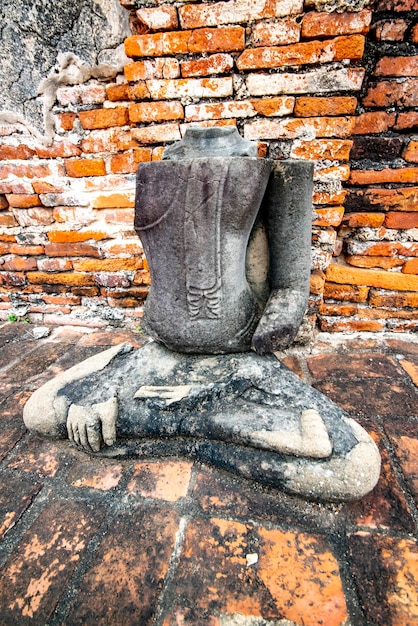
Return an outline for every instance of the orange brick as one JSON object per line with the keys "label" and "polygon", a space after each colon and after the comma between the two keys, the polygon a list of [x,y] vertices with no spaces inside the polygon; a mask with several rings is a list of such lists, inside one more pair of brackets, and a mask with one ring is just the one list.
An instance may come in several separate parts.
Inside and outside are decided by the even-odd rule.
{"label": "orange brick", "polygon": [[405,262],[404,266],[402,268],[402,272],[406,274],[418,274],[418,258],[414,258],[416,259],[411,259]]}
{"label": "orange brick", "polygon": [[344,206],[333,206],[335,207],[319,208],[315,208],[314,215],[313,225],[318,226],[326,227],[327,226],[332,226],[336,227],[340,225],[342,219],[344,214]]}
{"label": "orange brick", "polygon": [[355,118],[355,125],[353,130],[353,134],[372,134],[383,133],[390,129],[394,125],[396,117],[396,113],[388,113],[381,111],[377,112],[369,112],[361,114]]}
{"label": "orange brick", "polygon": [[213,74],[222,74],[232,72],[234,61],[232,55],[219,53],[202,58],[190,61],[183,61],[180,65],[182,77],[205,76]]}
{"label": "orange brick", "polygon": [[136,172],[137,167],[137,163],[135,162],[133,150],[129,152],[110,156],[110,171],[115,174]]}
{"label": "orange brick", "polygon": [[418,308],[418,293],[396,293],[382,292],[374,289],[370,289],[369,303],[371,306],[400,308],[405,307]]}
{"label": "orange brick", "polygon": [[406,148],[403,153],[403,157],[406,161],[414,163],[418,163],[418,141],[416,140],[411,140]]}
{"label": "orange brick", "polygon": [[124,151],[137,146],[137,143],[132,138],[131,132],[129,131],[117,129],[106,129],[102,130],[92,131],[86,139],[82,141],[82,149],[84,153],[113,152]]}
{"label": "orange brick", "polygon": [[44,254],[44,247],[39,245],[32,245],[34,246],[26,245],[21,245],[16,243],[10,242],[12,243],[0,243],[0,254],[10,254],[27,256],[32,255],[38,256]]}
{"label": "orange brick", "polygon": [[336,97],[303,97],[297,98],[294,111],[294,115],[298,117],[317,117],[330,116],[349,115],[354,114],[357,104],[357,98],[349,96],[343,97],[345,96]]}
{"label": "orange brick", "polygon": [[319,270],[316,270],[311,274],[310,279],[310,293],[313,294],[319,295],[323,293],[324,286],[325,282],[325,273]]}
{"label": "orange brick", "polygon": [[137,463],[134,467],[134,471],[131,479],[127,486],[127,493],[131,495],[138,495],[145,497],[173,502],[187,495],[189,485],[191,477],[192,463],[185,461],[164,461],[162,462],[143,462]]}
{"label": "orange brick", "polygon": [[0,210],[3,210],[8,208],[9,204],[5,196],[6,195],[0,195]]}
{"label": "orange brick", "polygon": [[68,175],[72,177],[97,176],[103,176],[106,174],[105,165],[103,159],[76,159],[74,160],[67,160],[65,163],[65,167]]}
{"label": "orange brick", "polygon": [[347,36],[337,37],[332,40],[305,42],[282,47],[274,47],[247,49],[238,57],[236,63],[239,70],[258,69],[280,67],[287,65],[301,65],[330,62],[346,59],[359,60],[362,58],[364,50],[364,36],[360,35]]}
{"label": "orange brick", "polygon": [[71,242],[73,243],[51,243],[45,244],[45,254],[49,257],[64,257],[68,256],[73,257],[86,256],[99,257],[100,255],[98,249],[91,244]]}
{"label": "orange brick", "polygon": [[18,225],[18,223],[13,215],[14,214],[5,213],[1,213],[0,216],[0,227],[10,228]]}
{"label": "orange brick", "polygon": [[99,209],[127,207],[134,207],[135,193],[134,190],[131,192],[116,193],[112,193],[103,194],[94,199],[93,208]]}
{"label": "orange brick", "polygon": [[332,139],[324,140],[317,139],[309,141],[295,141],[292,147],[290,156],[293,158],[298,158],[310,160],[319,160],[330,159],[342,161],[348,161],[352,144],[352,140],[344,140]]}
{"label": "orange brick", "polygon": [[146,81],[147,97],[156,100],[171,99],[176,100],[180,98],[219,98],[228,97],[233,95],[233,90],[232,77],[222,77],[220,78],[214,77],[212,78],[189,78],[173,80],[152,80]]}
{"label": "orange brick", "polygon": [[355,185],[366,185],[384,183],[418,183],[418,168],[390,169],[386,168],[382,170],[352,170],[350,176],[349,183]]}
{"label": "orange brick", "polygon": [[348,164],[338,165],[340,166],[322,167],[320,163],[317,168],[314,172],[314,181],[324,182],[337,181],[347,181],[349,177],[350,173],[350,168]]}
{"label": "orange brick", "polygon": [[83,286],[94,285],[94,276],[87,274],[72,272],[53,273],[41,272],[27,272],[27,278],[30,284],[55,284],[59,285],[61,284],[71,286]]}
{"label": "orange brick", "polygon": [[81,259],[74,261],[74,268],[76,272],[100,272],[105,271],[109,272],[126,271],[133,271],[142,268],[142,258],[110,258],[108,259]]}
{"label": "orange brick", "polygon": [[350,228],[365,227],[378,228],[383,225],[385,219],[385,215],[381,213],[364,213],[361,212],[357,213],[349,213],[344,216],[342,221]]}
{"label": "orange brick", "polygon": [[146,162],[153,160],[153,150],[150,148],[137,148],[133,150],[133,155],[135,163]]}
{"label": "orange brick", "polygon": [[54,184],[43,181],[35,181],[33,184],[33,188],[36,193],[39,194],[60,193],[65,191],[65,184],[61,185]]}
{"label": "orange brick", "polygon": [[111,102],[129,100],[128,91],[128,85],[123,83],[121,84],[114,84],[106,86],[106,91],[107,99]]}
{"label": "orange brick", "polygon": [[353,316],[357,314],[359,310],[359,306],[354,304],[336,304],[322,303],[319,308],[319,314],[325,316],[341,316],[348,317]]}
{"label": "orange brick", "polygon": [[127,64],[124,68],[125,77],[129,82],[140,81],[150,79],[172,79],[180,77],[180,64],[178,60],[174,58],[166,58],[149,59],[144,61],[140,61]]}
{"label": "orange brick", "polygon": [[100,129],[109,128],[117,126],[123,126],[128,124],[128,110],[124,107],[116,107],[114,108],[98,109],[86,111],[81,111],[79,114],[80,123],[84,129]]}
{"label": "orange brick", "polygon": [[318,117],[316,118],[311,118],[276,120],[256,120],[245,125],[244,132],[244,137],[251,140],[258,139],[279,139],[283,138],[292,139],[306,136],[308,130],[314,137],[336,137],[345,138],[351,135],[354,124],[354,118],[350,117]]}
{"label": "orange brick", "polygon": [[255,111],[261,115],[269,117],[270,116],[281,116],[291,114],[294,108],[295,98],[290,96],[279,96],[277,97],[258,99],[251,100],[251,103]]}
{"label": "orange brick", "polygon": [[385,211],[392,209],[398,211],[418,211],[418,187],[407,187],[403,188],[391,189],[374,188],[350,190],[350,204],[355,203],[355,206],[360,206],[374,208]]}
{"label": "orange brick", "polygon": [[342,319],[334,319],[330,318],[326,319],[320,318],[319,322],[321,331],[326,332],[375,332],[384,330],[384,322],[363,320],[349,319],[344,320]]}
{"label": "orange brick", "polygon": [[154,161],[162,160],[164,152],[164,147],[162,146],[155,148],[152,149],[152,156],[151,160]]}
{"label": "orange brick", "polygon": [[174,30],[178,27],[178,22],[177,11],[175,7],[163,5],[155,8],[141,8],[136,11],[136,16],[138,19],[145,27],[149,31]]}
{"label": "orange brick", "polygon": [[369,107],[375,107],[384,108],[396,105],[407,107],[414,107],[418,106],[418,79],[408,79],[402,82],[397,82],[396,80],[382,81],[375,86],[369,89],[363,101],[364,106]]}
{"label": "orange brick", "polygon": [[179,101],[163,102],[147,102],[132,104],[129,107],[129,117],[131,122],[136,123],[149,123],[162,121],[179,120],[184,118],[184,110],[182,105]]}
{"label": "orange brick", "polygon": [[250,44],[254,46],[277,46],[295,43],[299,41],[301,26],[295,19],[285,19],[269,22],[260,22],[253,25],[251,29],[251,33]]}
{"label": "orange brick", "polygon": [[39,206],[41,205],[40,197],[36,194],[9,194],[6,196],[10,206],[18,208],[27,208]]}
{"label": "orange brick", "polygon": [[418,243],[414,242],[401,242],[381,241],[361,242],[354,240],[349,240],[347,243],[347,252],[350,254],[361,254],[371,256],[394,256],[398,255],[405,256],[418,256]]}
{"label": "orange brick", "polygon": [[28,159],[32,158],[35,154],[34,150],[25,145],[13,146],[2,144],[0,147],[0,160],[15,160]]}
{"label": "orange brick", "polygon": [[302,2],[298,0],[284,3],[280,0],[272,0],[258,4],[249,3],[245,0],[234,0],[233,3],[227,1],[210,4],[201,4],[197,5],[187,4],[179,9],[180,24],[182,28],[200,28],[206,26],[216,26],[219,24],[227,24],[249,22],[267,18],[271,18],[303,13]]}
{"label": "orange brick", "polygon": [[108,238],[108,234],[104,232],[100,231],[80,231],[76,230],[72,231],[57,230],[55,231],[51,231],[47,233],[48,238],[51,243],[65,243],[82,242],[90,240],[94,240],[99,241]]}
{"label": "orange brick", "polygon": [[401,76],[409,77],[414,76],[418,76],[418,56],[401,56],[399,57],[384,57],[379,60],[376,66],[374,74],[377,76],[392,76],[396,77]]}
{"label": "orange brick", "polygon": [[387,212],[385,220],[385,227],[393,229],[403,229],[418,228],[418,211],[415,212]]}
{"label": "orange brick", "polygon": [[77,156],[81,154],[80,148],[70,141],[64,140],[65,141],[57,142],[53,143],[51,147],[36,147],[36,153],[39,158],[49,158],[66,157]]}
{"label": "orange brick", "polygon": [[403,259],[388,257],[370,256],[350,255],[346,255],[345,259],[348,264],[358,267],[367,268],[379,268],[388,270],[393,268],[402,266],[404,263]]}
{"label": "orange brick", "polygon": [[347,192],[346,190],[341,190],[337,192],[332,192],[314,191],[313,196],[313,204],[318,205],[338,205],[343,203],[345,199]]}
{"label": "orange brick", "polygon": [[132,129],[132,137],[143,144],[147,144],[169,142],[177,141],[181,139],[179,124],[166,124],[156,125],[140,128]]}
{"label": "orange brick", "polygon": [[397,130],[403,130],[417,128],[418,126],[418,112],[414,111],[410,111],[403,113],[399,113],[397,117],[396,123],[394,127]]}
{"label": "orange brick", "polygon": [[37,269],[37,262],[35,258],[27,257],[15,256],[17,257],[6,257],[3,264],[1,266],[1,270],[12,271],[25,271]]}
{"label": "orange brick", "polygon": [[73,130],[74,123],[77,117],[78,116],[74,113],[61,113],[56,115],[56,118],[58,122],[58,126],[63,130],[69,131],[68,130]]}
{"label": "orange brick", "polygon": [[44,272],[64,272],[72,270],[73,266],[72,262],[68,259],[62,258],[43,258],[38,260],[38,267],[39,271]]}
{"label": "orange brick", "polygon": [[202,28],[194,31],[190,30],[134,36],[128,37],[125,41],[125,50],[128,57],[156,57],[170,55],[198,53],[210,53],[236,51],[243,50],[245,45],[245,30],[240,26],[227,26],[215,28]]}
{"label": "orange brick", "polygon": [[336,282],[342,284],[360,285],[392,290],[407,291],[418,291],[418,277],[410,275],[395,273],[389,271],[366,269],[352,267],[334,264],[332,264],[327,268],[326,275],[326,279],[331,282]]}
{"label": "orange brick", "polygon": [[328,13],[312,11],[305,14],[302,21],[302,37],[309,38],[325,36],[330,36],[346,34],[368,34],[370,25],[372,13],[369,9],[365,9],[357,13]]}
{"label": "orange brick", "polygon": [[403,41],[405,32],[408,26],[404,19],[391,19],[389,20],[382,20],[378,22],[374,25],[375,29],[376,39],[384,41]]}

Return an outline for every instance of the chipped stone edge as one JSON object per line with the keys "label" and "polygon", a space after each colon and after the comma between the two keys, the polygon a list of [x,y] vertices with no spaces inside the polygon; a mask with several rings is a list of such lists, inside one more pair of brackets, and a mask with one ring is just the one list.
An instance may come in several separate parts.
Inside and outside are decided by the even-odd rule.
{"label": "chipped stone edge", "polygon": [[77,364],[50,380],[33,393],[25,405],[23,412],[23,419],[26,426],[31,432],[38,435],[56,438],[66,437],[65,428],[70,402],[68,398],[58,395],[60,390],[66,385],[103,369],[117,356],[133,350],[133,346],[128,343],[122,343],[99,353]]}

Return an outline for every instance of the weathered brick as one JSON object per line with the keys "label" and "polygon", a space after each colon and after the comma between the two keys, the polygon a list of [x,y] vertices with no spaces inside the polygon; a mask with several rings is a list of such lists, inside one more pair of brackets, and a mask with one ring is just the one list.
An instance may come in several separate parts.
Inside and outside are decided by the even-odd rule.
{"label": "weathered brick", "polygon": [[8,203],[11,207],[22,208],[27,208],[39,206],[41,205],[40,197],[36,194],[8,194],[6,195]]}
{"label": "weathered brick", "polygon": [[44,181],[33,181],[33,190],[38,194],[60,193],[64,191],[66,186],[64,181],[55,180],[53,183]]}
{"label": "weathered brick", "polygon": [[368,34],[372,16],[372,11],[367,8],[357,13],[328,13],[312,11],[305,14],[302,21],[302,37],[307,38],[348,34]]}
{"label": "weathered brick", "polygon": [[[142,258],[110,258],[106,259],[78,259],[74,261],[74,268],[75,272],[100,272],[105,271],[109,272],[120,271],[131,271],[143,268],[142,267]],[[84,284],[92,284],[90,282]]]}
{"label": "weathered brick", "polygon": [[335,160],[348,161],[352,144],[350,140],[329,139],[327,140],[315,139],[310,141],[296,140],[293,144],[290,156],[293,158],[298,158],[310,160],[317,160],[330,159]]}
{"label": "weathered brick", "polygon": [[89,230],[85,231],[81,230],[52,230],[47,233],[48,238],[51,243],[63,243],[82,242],[86,241],[91,240],[99,241],[105,239],[110,235],[102,231],[95,231]]}
{"label": "weathered brick", "polygon": [[164,58],[151,59],[130,63],[124,66],[124,71],[126,79],[131,82],[152,79],[169,79],[178,78],[180,75],[180,64],[178,59],[166,57]]}
{"label": "weathered brick", "polygon": [[106,129],[104,130],[100,130],[92,131],[87,138],[82,141],[82,149],[84,153],[113,152],[124,151],[137,146],[136,142],[132,138],[131,132],[126,130],[116,129]]}
{"label": "weathered brick", "polygon": [[246,80],[247,87],[250,95],[257,96],[283,94],[313,93],[324,92],[331,92],[337,89],[343,91],[348,90],[353,91],[361,89],[365,71],[359,68],[354,68],[331,70],[322,68],[312,71],[298,74],[284,73],[280,73],[268,75],[264,74],[256,73],[249,74]]}
{"label": "weathered brick", "polygon": [[39,158],[50,158],[65,157],[78,156],[82,153],[79,147],[73,143],[67,140],[62,141],[53,143],[52,146],[48,147],[43,146],[41,147],[36,147],[36,153]]}
{"label": "weathered brick", "polygon": [[134,158],[134,151],[123,153],[110,156],[110,171],[115,174],[135,172],[137,168],[137,164]]}
{"label": "weathered brick", "polygon": [[417,275],[418,273],[418,258],[414,258],[416,259],[411,259],[405,262],[404,266],[402,268],[402,272],[406,274],[413,274]]}
{"label": "weathered brick", "polygon": [[400,267],[405,263],[402,259],[390,257],[383,257],[373,256],[373,257],[357,255],[346,255],[345,259],[348,264],[358,267],[367,268],[377,268],[384,269],[388,270],[396,267]]}
{"label": "weathered brick", "polygon": [[345,138],[351,135],[352,129],[354,125],[354,117],[318,117],[316,118],[293,119],[279,120],[256,120],[245,125],[244,132],[245,139],[276,139],[285,138],[290,139],[306,137],[307,134],[313,137],[336,137]]}
{"label": "weathered brick", "polygon": [[398,255],[405,256],[418,256],[418,242],[376,241],[363,241],[349,240],[347,243],[347,250],[348,254],[358,254],[376,256],[394,256]]}
{"label": "weathered brick", "polygon": [[232,2],[217,2],[213,4],[201,4],[196,6],[189,4],[184,6],[179,9],[179,15],[182,28],[200,28],[206,26],[216,26],[219,24],[225,24],[242,23],[256,21],[261,19],[277,17],[285,17],[289,15],[302,13],[303,8],[303,4],[302,0],[272,0],[269,2],[253,3],[249,3],[245,0],[235,0]]}
{"label": "weathered brick", "polygon": [[376,37],[378,40],[385,41],[403,41],[405,32],[408,26],[405,20],[401,19],[391,19],[387,20],[382,20],[378,22],[374,25]]}
{"label": "weathered brick", "polygon": [[142,128],[137,128],[132,130],[132,136],[141,143],[146,144],[169,142],[177,141],[181,139],[179,124],[167,124],[155,125]]}
{"label": "weathered brick", "polygon": [[158,31],[175,30],[178,26],[178,20],[176,7],[165,5],[154,8],[141,8],[136,11],[136,16],[143,25],[150,31]]}
{"label": "weathered brick", "polygon": [[323,292],[325,281],[325,273],[319,270],[315,270],[310,277],[310,293],[312,294],[321,295]]}
{"label": "weathered brick", "polygon": [[379,60],[376,66],[374,74],[377,76],[392,76],[396,77],[405,76],[405,77],[418,76],[418,56],[402,56],[398,57],[384,57]]}
{"label": "weathered brick", "polygon": [[333,206],[335,207],[320,208],[316,208],[314,212],[313,225],[326,227],[327,226],[332,226],[336,227],[340,225],[342,218],[344,214],[344,206]]}
{"label": "weathered brick", "polygon": [[272,116],[276,117],[291,114],[294,108],[295,98],[288,96],[281,96],[277,97],[259,99],[251,100],[251,103],[257,113],[267,117]]}
{"label": "weathered brick", "polygon": [[149,123],[162,121],[179,120],[184,118],[184,110],[182,105],[179,101],[163,102],[143,102],[129,105],[129,118],[132,123]]}
{"label": "weathered brick", "polygon": [[103,159],[75,159],[73,160],[67,160],[65,163],[65,167],[68,175],[72,177],[97,176],[104,176],[106,173],[105,164]]}
{"label": "weathered brick", "polygon": [[349,213],[345,215],[342,221],[350,228],[366,227],[377,228],[383,225],[385,219],[385,215],[381,213]]}
{"label": "weathered brick", "polygon": [[95,104],[103,104],[106,98],[106,90],[104,85],[94,84],[86,84],[84,85],[77,85],[69,87],[60,87],[57,91],[57,99],[59,103],[65,106],[71,105],[84,104],[88,105]]}
{"label": "weathered brick", "polygon": [[403,157],[406,161],[414,163],[418,163],[418,141],[416,140],[411,140],[405,150],[404,149]]}
{"label": "weathered brick", "polygon": [[314,171],[314,178],[313,176],[315,182],[331,183],[337,181],[344,181],[348,180],[350,173],[350,166],[347,164],[341,164],[337,166],[324,167],[322,164],[318,164],[317,168]]}
{"label": "weathered brick", "polygon": [[27,280],[33,284],[55,284],[59,285],[61,284],[71,286],[83,286],[94,285],[94,277],[88,274],[76,272],[63,272],[59,273],[37,272],[27,272]]}
{"label": "weathered brick", "polygon": [[363,101],[364,106],[369,107],[379,107],[383,108],[395,105],[406,107],[414,107],[418,106],[418,79],[408,79],[401,82],[395,80],[381,81],[375,86],[369,89]]}
{"label": "weathered brick", "polygon": [[350,96],[336,96],[334,97],[300,97],[296,99],[294,111],[294,115],[298,117],[319,117],[328,116],[353,115],[355,112],[357,104],[357,98]]}
{"label": "weathered brick", "polygon": [[124,237],[125,238],[113,239],[101,245],[101,249],[102,253],[106,256],[119,256],[127,258],[134,256],[143,255],[143,249],[138,237],[131,239]]}
{"label": "weathered brick", "polygon": [[84,129],[99,129],[110,128],[118,126],[123,126],[128,124],[128,110],[124,107],[113,107],[115,108],[98,109],[86,111],[81,111],[79,114],[80,123]]}
{"label": "weathered brick", "polygon": [[251,31],[250,45],[258,47],[259,46],[274,46],[290,44],[299,42],[301,26],[295,19],[282,19],[284,20],[272,21],[263,21],[253,25]]}
{"label": "weathered brick", "polygon": [[351,159],[354,160],[368,159],[372,161],[387,160],[393,160],[401,156],[404,140],[400,137],[386,137],[382,136],[374,137],[359,136],[354,138],[351,153]]}
{"label": "weathered brick", "polygon": [[418,291],[418,276],[395,273],[389,271],[365,269],[333,264],[327,268],[326,275],[327,281],[345,284],[360,285],[400,291]]}
{"label": "weathered brick", "polygon": [[59,129],[66,131],[72,130],[77,117],[77,113],[60,113],[55,116],[57,121],[57,125]]}
{"label": "weathered brick", "polygon": [[258,114],[276,116],[289,114],[293,111],[294,98],[288,97],[279,97],[260,100],[247,100],[186,106],[185,112],[187,121],[195,121],[209,119],[252,117]]}
{"label": "weathered brick", "polygon": [[180,66],[181,70],[181,76],[184,78],[198,76],[207,76],[213,74],[224,74],[232,71],[234,63],[233,57],[230,54],[218,53],[194,60],[181,62]]}
{"label": "weathered brick", "polygon": [[390,189],[376,188],[360,189],[350,190],[349,194],[347,198],[346,207],[352,210],[381,210],[386,211],[390,209],[398,211],[409,211],[418,210],[418,187],[408,187],[404,188]]}
{"label": "weathered brick", "polygon": [[117,193],[107,192],[102,194],[94,199],[93,206],[96,209],[116,208],[123,207],[134,207],[135,195],[135,190],[130,191]]}
{"label": "weathered brick", "polygon": [[18,223],[12,213],[1,213],[0,216],[0,227],[9,228],[11,228],[18,225]]}
{"label": "weathered brick", "polygon": [[0,210],[4,210],[8,208],[9,204],[5,196],[6,195],[0,195]]}
{"label": "weathered brick", "polygon": [[54,223],[53,210],[48,208],[34,207],[35,208],[23,209],[14,209],[13,214],[15,218],[21,227],[31,226],[48,225]]}
{"label": "weathered brick", "polygon": [[314,191],[312,200],[314,205],[338,205],[343,203],[347,194],[347,190],[341,190],[336,192],[320,191]]}
{"label": "weathered brick", "polygon": [[0,266],[2,271],[4,270],[9,271],[21,271],[36,270],[38,266],[35,258],[31,257],[24,257],[18,256],[14,257],[10,256],[6,256],[2,265]]}
{"label": "weathered brick", "polygon": [[72,257],[89,256],[98,258],[100,255],[98,248],[90,244],[73,242],[71,243],[51,243],[45,244],[45,254],[49,257],[65,257],[69,256]]}
{"label": "weathered brick", "polygon": [[349,181],[350,184],[357,185],[365,185],[385,183],[418,183],[418,168],[390,169],[386,168],[382,170],[352,170]]}
{"label": "weathered brick", "polygon": [[321,331],[326,332],[376,332],[384,330],[385,324],[383,323],[385,322],[353,319],[345,319],[328,317],[324,318],[320,317],[319,322]]}
{"label": "weathered brick", "polygon": [[125,82],[120,84],[111,84],[106,87],[106,91],[107,99],[112,102],[128,100],[129,99],[128,92],[128,86]]}
{"label": "weathered brick", "polygon": [[390,129],[395,122],[396,117],[396,113],[388,113],[381,111],[376,112],[369,112],[361,114],[355,118],[355,124],[353,134],[372,134],[383,133]]}
{"label": "weathered brick", "polygon": [[391,11],[400,12],[414,10],[415,6],[415,0],[378,0],[378,1],[374,8],[378,11]]}
{"label": "weathered brick", "polygon": [[71,271],[73,268],[72,262],[68,259],[62,258],[42,258],[37,260],[37,269],[42,272],[64,272]]}
{"label": "weathered brick", "polygon": [[154,157],[154,150],[150,148],[147,148],[143,147],[141,148],[137,148],[133,150],[133,154],[135,163],[146,162],[153,160],[155,160]]}
{"label": "weathered brick", "polygon": [[88,194],[81,192],[66,192],[62,193],[54,193],[40,194],[40,198],[44,206],[49,207],[56,207],[60,205],[69,207],[78,206],[88,206],[89,202]]}
{"label": "weathered brick", "polygon": [[10,254],[27,256],[32,255],[38,256],[44,254],[44,247],[40,245],[28,245],[9,242],[6,243],[0,243],[0,254]]}
{"label": "weathered brick", "polygon": [[225,77],[217,78],[190,78],[167,80],[152,80],[146,81],[146,85],[148,96],[155,100],[187,98],[218,98],[229,97],[233,95],[233,86],[231,77]]}
{"label": "weathered brick", "polygon": [[[34,192],[33,186],[30,182],[23,180],[19,180],[15,178],[11,179],[7,177],[12,176],[19,176],[15,173],[22,170],[18,167],[11,166],[10,168],[10,164],[2,166],[0,161],[0,194],[16,193],[21,194],[19,193],[30,194]],[[24,167],[23,172],[27,169]]]}
{"label": "weathered brick", "polygon": [[104,219],[107,224],[112,224],[120,226],[124,226],[128,225],[131,229],[134,221],[134,209],[122,209],[107,209],[101,210],[101,215],[103,215]]}
{"label": "weathered brick", "polygon": [[35,154],[35,150],[32,149],[25,145],[13,146],[4,144],[0,144],[0,160],[17,160],[28,159],[32,158]]}
{"label": "weathered brick", "polygon": [[125,50],[128,57],[155,57],[181,54],[226,52],[243,50],[245,46],[245,30],[240,26],[228,26],[215,28],[203,28],[196,30],[186,30],[182,31],[133,36],[129,37],[125,40]]}
{"label": "weathered brick", "polygon": [[418,228],[418,211],[414,212],[387,212],[385,219],[385,227],[393,229],[403,229]]}
{"label": "weathered brick", "polygon": [[374,289],[370,289],[369,303],[371,306],[400,308],[405,307],[418,308],[418,293],[405,293],[381,291]]}
{"label": "weathered brick", "polygon": [[409,112],[399,113],[397,117],[396,122],[394,129],[399,130],[413,129],[418,127],[418,112],[414,111],[407,111]]}
{"label": "weathered brick", "polygon": [[239,70],[258,69],[280,67],[288,65],[300,65],[331,62],[346,59],[359,60],[362,58],[364,50],[364,36],[359,35],[337,37],[331,40],[305,42],[282,47],[274,47],[247,49],[238,57],[236,63]]}
{"label": "weathered brick", "polygon": [[418,23],[412,27],[411,34],[411,41],[414,43],[418,43]]}

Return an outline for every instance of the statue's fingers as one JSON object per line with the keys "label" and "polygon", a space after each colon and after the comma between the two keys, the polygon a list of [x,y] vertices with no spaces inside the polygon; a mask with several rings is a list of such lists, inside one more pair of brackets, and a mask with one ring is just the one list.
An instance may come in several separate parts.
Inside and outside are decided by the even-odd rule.
{"label": "statue's fingers", "polygon": [[68,419],[67,422],[67,429],[68,437],[71,442],[75,443],[73,425],[71,419]]}
{"label": "statue's fingers", "polygon": [[79,438],[80,444],[84,449],[89,450],[91,449],[88,438],[87,433],[87,428],[85,423],[81,424],[80,423],[78,430],[79,434]]}
{"label": "statue's fingers", "polygon": [[94,424],[88,424],[86,429],[88,442],[92,450],[92,451],[96,452],[100,451],[101,443],[101,437],[99,425],[96,423]]}
{"label": "statue's fingers", "polygon": [[104,442],[106,445],[110,446],[114,444],[116,440],[116,423],[115,419],[113,415],[106,415],[102,417],[102,434]]}
{"label": "statue's fingers", "polygon": [[72,426],[73,437],[73,441],[75,445],[79,446],[80,444],[79,428],[77,423],[74,423]]}

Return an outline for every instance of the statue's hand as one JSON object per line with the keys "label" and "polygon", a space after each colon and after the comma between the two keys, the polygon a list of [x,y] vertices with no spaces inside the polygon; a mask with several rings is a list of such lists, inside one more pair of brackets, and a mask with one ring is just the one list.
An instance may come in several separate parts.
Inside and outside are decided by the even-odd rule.
{"label": "statue's hand", "polygon": [[117,399],[114,397],[105,402],[87,406],[72,404],[68,412],[67,425],[68,437],[74,444],[83,448],[88,451],[98,452],[103,444],[110,446],[114,444],[116,436]]}

